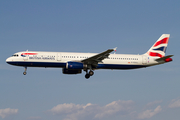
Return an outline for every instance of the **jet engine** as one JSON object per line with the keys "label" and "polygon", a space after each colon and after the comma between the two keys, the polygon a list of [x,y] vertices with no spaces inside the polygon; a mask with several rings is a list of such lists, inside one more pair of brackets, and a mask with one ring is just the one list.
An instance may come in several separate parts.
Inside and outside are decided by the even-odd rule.
{"label": "jet engine", "polygon": [[71,70],[77,70],[86,68],[86,65],[82,64],[84,63],[78,62],[67,62],[66,65],[66,69]]}

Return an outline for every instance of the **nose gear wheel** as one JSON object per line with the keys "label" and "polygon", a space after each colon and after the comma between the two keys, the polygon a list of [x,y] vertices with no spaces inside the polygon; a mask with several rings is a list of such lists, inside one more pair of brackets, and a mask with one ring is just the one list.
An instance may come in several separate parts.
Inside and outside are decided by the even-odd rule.
{"label": "nose gear wheel", "polygon": [[24,70],[23,75],[26,75],[27,74],[26,70],[27,72],[27,67],[25,67],[25,72]]}

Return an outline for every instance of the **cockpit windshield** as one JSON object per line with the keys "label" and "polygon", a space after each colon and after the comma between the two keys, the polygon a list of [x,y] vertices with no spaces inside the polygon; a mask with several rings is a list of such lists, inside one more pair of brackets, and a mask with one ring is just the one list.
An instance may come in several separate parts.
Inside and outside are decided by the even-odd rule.
{"label": "cockpit windshield", "polygon": [[11,55],[14,57],[18,57],[18,54],[13,54],[15,55]]}

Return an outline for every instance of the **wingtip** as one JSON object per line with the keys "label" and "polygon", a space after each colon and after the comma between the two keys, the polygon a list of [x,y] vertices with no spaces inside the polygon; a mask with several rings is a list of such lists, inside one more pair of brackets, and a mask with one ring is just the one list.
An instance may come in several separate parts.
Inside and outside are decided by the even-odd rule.
{"label": "wingtip", "polygon": [[116,51],[117,47],[116,47],[112,50]]}

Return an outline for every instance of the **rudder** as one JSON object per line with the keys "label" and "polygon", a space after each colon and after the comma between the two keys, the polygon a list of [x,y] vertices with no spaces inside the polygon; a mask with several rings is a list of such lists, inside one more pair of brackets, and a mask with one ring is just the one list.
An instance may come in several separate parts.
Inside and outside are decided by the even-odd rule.
{"label": "rudder", "polygon": [[148,55],[152,57],[160,57],[161,58],[165,56],[166,50],[168,43],[170,35],[171,34],[162,34],[161,36],[154,44],[147,52],[147,53],[144,54],[147,55]]}

